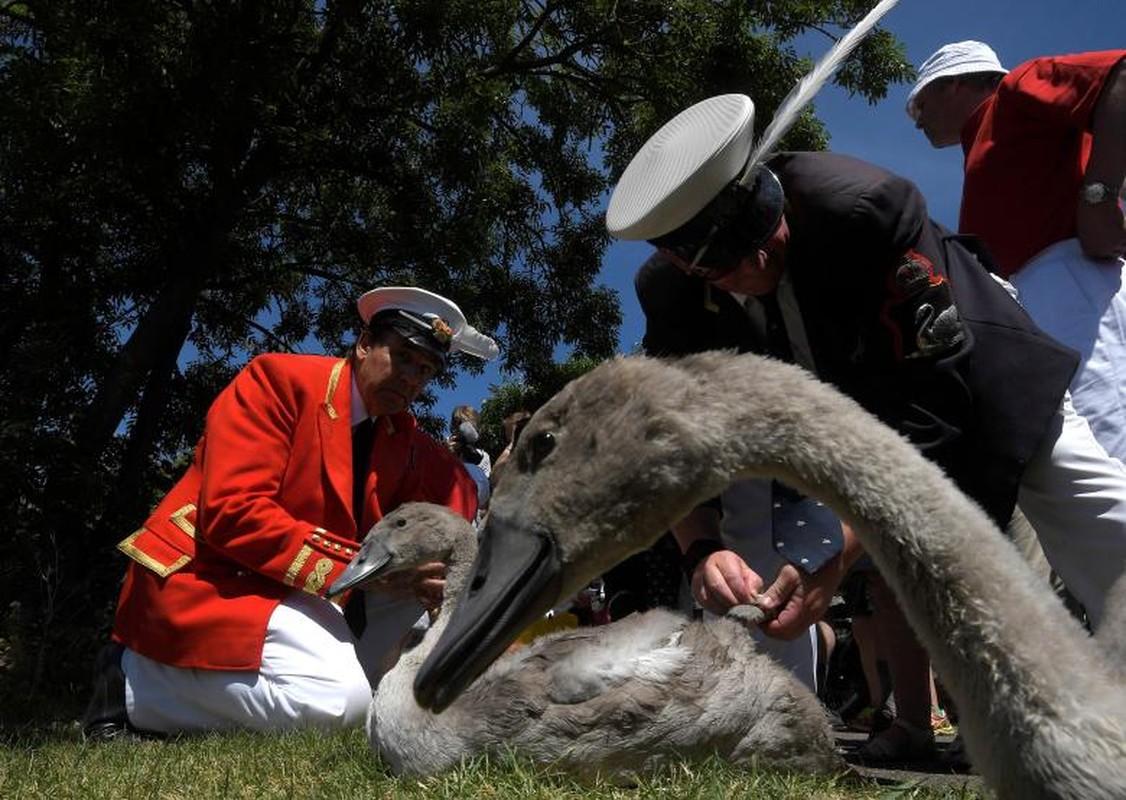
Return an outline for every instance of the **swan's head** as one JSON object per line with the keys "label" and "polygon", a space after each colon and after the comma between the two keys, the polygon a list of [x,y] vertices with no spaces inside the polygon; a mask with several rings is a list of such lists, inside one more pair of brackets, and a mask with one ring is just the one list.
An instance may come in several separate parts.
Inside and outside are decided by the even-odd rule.
{"label": "swan's head", "polygon": [[421,706],[437,710],[444,708],[513,641],[526,626],[575,593],[593,577],[648,546],[697,503],[719,492],[730,478],[715,471],[715,428],[697,424],[703,415],[696,402],[706,375],[685,373],[681,363],[636,357],[612,360],[572,383],[531,418],[495,490],[481,535],[480,548],[467,585],[441,639],[415,680],[415,694]]}
{"label": "swan's head", "polygon": [[347,591],[396,572],[416,568],[428,563],[438,561],[449,563],[456,551],[476,552],[475,532],[471,524],[447,507],[420,502],[405,504],[384,517],[369,531],[355,557],[325,592],[330,599]]}

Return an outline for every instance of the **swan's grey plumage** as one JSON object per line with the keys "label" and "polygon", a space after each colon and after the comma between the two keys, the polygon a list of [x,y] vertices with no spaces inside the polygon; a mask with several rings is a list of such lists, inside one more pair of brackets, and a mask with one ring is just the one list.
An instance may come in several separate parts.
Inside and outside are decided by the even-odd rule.
{"label": "swan's grey plumage", "polygon": [[[831,505],[854,529],[890,585],[956,701],[965,744],[976,769],[1001,798],[1126,798],[1126,698],[1121,669],[1107,653],[1121,656],[1122,636],[1108,634],[1096,643],[1044,587],[982,510],[908,443],[843,395],[794,367],[752,355],[708,353],[669,362],[634,356],[606,363],[569,385],[532,418],[493,497],[474,574],[444,635],[415,680],[416,695],[424,706],[439,708],[448,703],[514,635],[513,630],[621,558],[648,545],[692,507],[742,476],[774,477]],[[1116,608],[1110,619],[1121,622],[1126,614]]]}
{"label": "swan's grey plumage", "polygon": [[[603,626],[567,630],[547,635],[498,660],[440,716],[417,706],[412,691],[414,675],[439,635],[451,608],[445,607],[418,647],[405,653],[379,683],[369,711],[368,733],[373,748],[396,775],[429,775],[457,765],[464,757],[511,748],[521,755],[587,780],[597,775],[613,779],[649,771],[675,760],[719,756],[732,761],[803,770],[843,772],[846,767],[837,755],[824,710],[813,694],[783,667],[756,649],[745,623],[726,618],[705,624],[667,610],[652,610]],[[451,601],[468,574],[477,549],[477,533],[469,523],[444,507],[414,502],[392,512],[370,532],[354,564],[367,565],[365,578],[435,560],[446,560]],[[340,581],[349,582],[353,575],[346,571]]]}

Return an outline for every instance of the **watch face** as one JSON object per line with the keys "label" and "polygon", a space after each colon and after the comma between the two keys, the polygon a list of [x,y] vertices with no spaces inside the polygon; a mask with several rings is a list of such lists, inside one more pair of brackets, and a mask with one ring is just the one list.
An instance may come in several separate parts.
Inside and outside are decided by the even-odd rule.
{"label": "watch face", "polygon": [[1082,186],[1082,197],[1084,201],[1089,204],[1095,204],[1103,202],[1114,195],[1110,187],[1103,183],[1089,183]]}

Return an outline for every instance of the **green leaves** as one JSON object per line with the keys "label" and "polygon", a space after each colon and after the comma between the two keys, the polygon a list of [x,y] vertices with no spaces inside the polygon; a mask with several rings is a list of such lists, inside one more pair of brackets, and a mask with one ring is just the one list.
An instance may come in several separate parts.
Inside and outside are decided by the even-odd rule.
{"label": "green leaves", "polygon": [[[257,352],[279,349],[342,353],[355,335],[354,297],[377,284],[416,283],[454,298],[478,328],[497,335],[509,373],[536,386],[555,386],[557,351],[596,361],[616,351],[620,311],[613,293],[595,285],[608,239],[602,221],[606,192],[637,148],[658,126],[686,105],[716,92],[743,91],[756,98],[759,127],[808,65],[794,50],[794,37],[824,30],[828,36],[862,16],[868,4],[852,0],[741,2],[734,0],[361,0],[175,3],[38,1],[0,4],[0,409],[5,444],[0,460],[5,518],[19,522],[0,555],[0,579],[25,601],[25,621],[41,626],[60,585],[108,604],[120,565],[111,561],[111,544],[132,529],[194,443],[206,407],[223,380]],[[879,33],[841,70],[840,83],[871,100],[909,73],[899,45]],[[825,134],[811,113],[789,133],[787,147],[821,148]],[[91,553],[106,577],[91,577]]]}

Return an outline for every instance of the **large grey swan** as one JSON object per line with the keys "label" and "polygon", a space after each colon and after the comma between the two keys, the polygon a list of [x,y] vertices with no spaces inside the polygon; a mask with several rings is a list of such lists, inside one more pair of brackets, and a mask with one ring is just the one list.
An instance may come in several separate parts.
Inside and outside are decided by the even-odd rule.
{"label": "large grey swan", "polygon": [[[895,593],[955,699],[968,754],[988,785],[1002,798],[1126,798],[1126,690],[1121,677],[1122,635],[1100,637],[1105,653],[1040,582],[985,514],[903,439],[838,392],[792,366],[754,356],[711,353],[670,361],[628,356],[606,363],[569,385],[535,414],[523,433],[509,469],[495,489],[472,578],[438,644],[418,674],[414,688],[420,704],[437,710],[449,704],[528,622],[607,567],[649,543],[701,501],[741,476],[771,476],[826,502],[851,523]],[[1116,609],[1113,618],[1119,625],[1126,616]]]}
{"label": "large grey swan", "polygon": [[439,716],[416,705],[412,691],[414,676],[440,635],[477,552],[477,531],[446,507],[414,502],[395,510],[371,530],[353,562],[329,590],[334,594],[371,578],[439,559],[447,563],[448,601],[420,643],[383,676],[374,693],[367,721],[370,742],[385,764],[397,775],[430,775],[457,765],[465,757],[508,749],[582,779],[628,780],[673,761],[718,755],[731,761],[798,770],[842,773],[848,769],[835,752],[826,714],[814,695],[786,669],[756,649],[745,623],[726,617],[706,624],[667,610],[653,610],[601,626],[562,631],[536,639],[530,645],[500,658]]}

